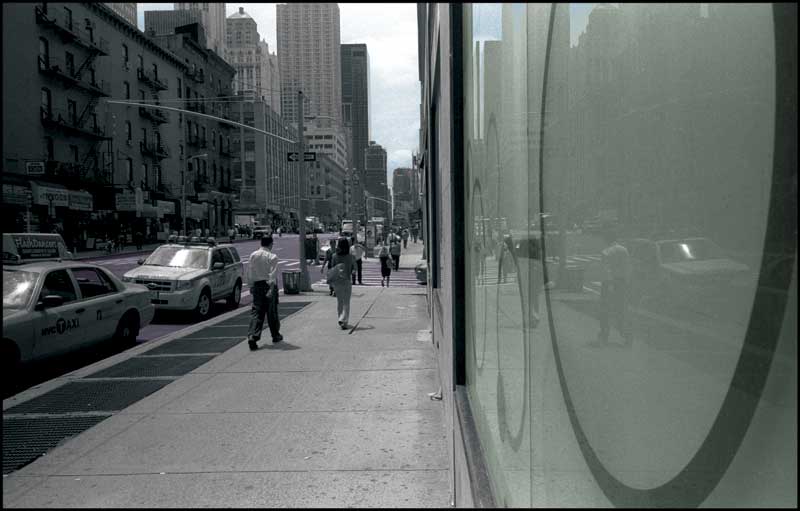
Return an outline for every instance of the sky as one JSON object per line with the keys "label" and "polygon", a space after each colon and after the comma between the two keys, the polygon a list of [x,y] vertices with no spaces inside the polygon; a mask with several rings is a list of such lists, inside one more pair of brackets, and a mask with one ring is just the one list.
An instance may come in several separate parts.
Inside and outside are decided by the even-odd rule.
{"label": "sky", "polygon": [[[383,146],[387,153],[387,182],[391,188],[392,170],[401,167],[411,167],[412,152],[418,150],[419,126],[420,84],[418,74],[416,4],[362,3],[339,3],[340,13],[340,35],[342,44],[363,43],[367,45],[370,62],[370,139]],[[226,3],[226,11],[228,15],[238,12],[240,6],[256,21],[260,37],[269,44],[271,52],[277,52],[276,29],[276,3]],[[149,10],[169,10],[174,7],[172,3],[138,3],[138,27],[144,30],[144,11]]]}

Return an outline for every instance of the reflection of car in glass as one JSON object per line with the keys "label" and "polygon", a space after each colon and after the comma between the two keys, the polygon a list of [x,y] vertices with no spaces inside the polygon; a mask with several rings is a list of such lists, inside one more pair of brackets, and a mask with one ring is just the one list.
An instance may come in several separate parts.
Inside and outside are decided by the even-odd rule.
{"label": "reflection of car in glass", "polygon": [[268,236],[272,234],[272,230],[270,226],[260,225],[262,226],[256,226],[253,230],[252,235],[252,239],[260,239],[263,237]]}
{"label": "reflection of car in glass", "polygon": [[427,272],[428,266],[427,261],[420,261],[415,267],[415,274],[418,282],[423,284],[427,283]]}
{"label": "reflection of car in glass", "polygon": [[229,306],[236,308],[240,302],[243,279],[243,264],[235,247],[229,244],[218,245],[213,241],[203,242],[196,239],[187,244],[171,243],[160,246],[143,261],[140,266],[125,273],[122,280],[145,285],[150,291],[152,302],[157,309],[174,310],[193,310],[200,320],[209,317],[212,302],[225,298]]}
{"label": "reflection of car in glass", "polygon": [[660,297],[667,297],[673,300],[683,300],[687,298],[696,298],[725,291],[736,277],[749,271],[748,266],[732,259],[725,254],[724,250],[707,238],[698,237],[692,238],[653,241],[639,238],[623,242],[631,255],[632,278],[631,287],[633,298],[637,301],[647,296]]}
{"label": "reflection of car in glass", "polygon": [[154,310],[147,290],[144,286],[124,283],[106,269],[96,265],[71,261],[42,261],[17,265],[5,265],[3,269],[3,367],[6,371],[13,370],[21,363],[66,353],[104,340],[113,339],[125,344],[133,344],[141,327],[148,325],[153,318]]}

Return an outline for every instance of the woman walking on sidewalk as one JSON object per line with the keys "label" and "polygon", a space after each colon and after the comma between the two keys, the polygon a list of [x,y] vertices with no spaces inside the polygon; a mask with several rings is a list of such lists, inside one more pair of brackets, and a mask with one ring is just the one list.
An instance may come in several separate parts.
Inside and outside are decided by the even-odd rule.
{"label": "woman walking on sidewalk", "polygon": [[384,280],[385,282],[385,286],[389,288],[389,283],[391,272],[391,266],[389,260],[389,256],[390,256],[388,247],[384,244],[380,247],[379,257],[381,268],[381,272],[382,280],[381,285],[384,286]]}
{"label": "woman walking on sidewalk", "polygon": [[354,269],[355,265],[354,257],[350,254],[350,247],[346,238],[341,238],[338,242],[336,253],[333,257],[331,271],[341,277],[332,281],[337,302],[338,324],[343,330],[348,328],[347,322],[349,318],[351,294],[352,290],[351,275]]}

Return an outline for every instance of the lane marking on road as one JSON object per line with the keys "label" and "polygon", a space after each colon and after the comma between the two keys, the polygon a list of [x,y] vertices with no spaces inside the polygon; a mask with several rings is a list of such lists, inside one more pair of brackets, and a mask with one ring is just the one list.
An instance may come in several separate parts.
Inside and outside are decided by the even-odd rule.
{"label": "lane marking on road", "polygon": [[287,266],[292,266],[299,265],[299,261],[295,261],[297,262],[287,263]]}

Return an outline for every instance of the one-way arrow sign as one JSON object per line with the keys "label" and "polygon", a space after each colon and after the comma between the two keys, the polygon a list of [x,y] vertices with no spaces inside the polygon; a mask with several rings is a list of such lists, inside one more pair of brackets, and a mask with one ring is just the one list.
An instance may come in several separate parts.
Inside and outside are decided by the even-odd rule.
{"label": "one-way arrow sign", "polygon": [[[288,152],[287,157],[289,162],[298,162],[300,159],[299,152]],[[303,160],[306,161],[316,161],[316,152],[305,152]]]}

